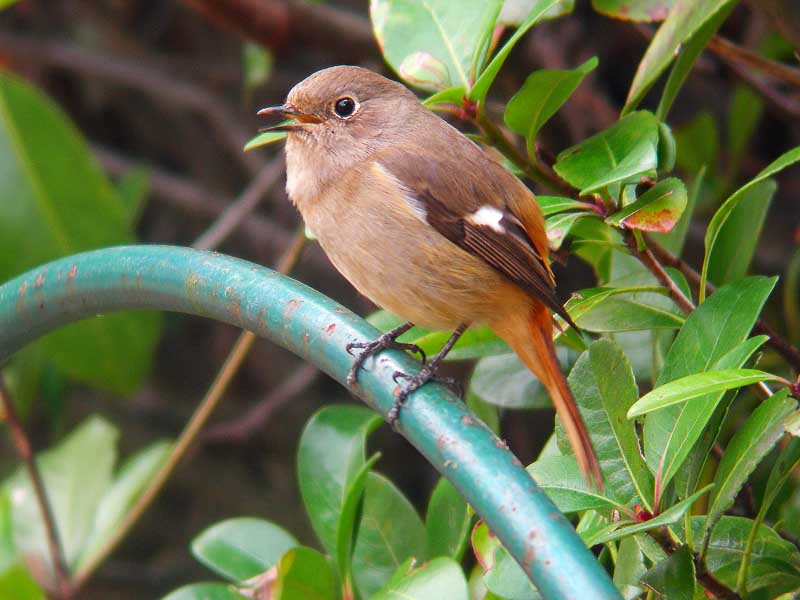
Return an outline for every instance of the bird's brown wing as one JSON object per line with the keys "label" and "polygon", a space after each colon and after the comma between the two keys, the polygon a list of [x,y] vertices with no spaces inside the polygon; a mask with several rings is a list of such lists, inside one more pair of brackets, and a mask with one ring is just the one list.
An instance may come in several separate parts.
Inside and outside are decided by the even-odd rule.
{"label": "bird's brown wing", "polygon": [[391,150],[379,157],[378,161],[382,168],[396,178],[405,189],[408,200],[418,215],[443,236],[464,250],[481,259],[572,324],[571,320],[556,295],[554,279],[547,263],[543,218],[533,196],[515,177],[490,158],[482,154],[444,160],[428,155],[412,155]]}

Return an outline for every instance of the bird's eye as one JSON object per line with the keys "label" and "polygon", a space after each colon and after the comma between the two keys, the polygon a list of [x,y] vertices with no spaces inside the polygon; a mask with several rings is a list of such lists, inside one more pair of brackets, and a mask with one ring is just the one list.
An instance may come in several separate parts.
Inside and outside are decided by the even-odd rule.
{"label": "bird's eye", "polygon": [[352,116],[356,108],[356,101],[349,97],[344,97],[337,100],[334,105],[334,113],[341,118],[345,119]]}

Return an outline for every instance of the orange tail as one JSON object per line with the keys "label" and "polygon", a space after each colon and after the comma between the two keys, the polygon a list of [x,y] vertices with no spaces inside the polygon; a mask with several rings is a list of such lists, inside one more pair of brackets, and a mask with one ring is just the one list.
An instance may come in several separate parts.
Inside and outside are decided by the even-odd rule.
{"label": "orange tail", "polygon": [[526,312],[514,312],[492,326],[496,333],[509,344],[522,361],[546,387],[575,454],[579,468],[590,484],[594,483],[599,491],[603,489],[602,477],[598,461],[589,435],[569,387],[559,365],[552,340],[553,323],[548,311],[542,304],[538,302]]}

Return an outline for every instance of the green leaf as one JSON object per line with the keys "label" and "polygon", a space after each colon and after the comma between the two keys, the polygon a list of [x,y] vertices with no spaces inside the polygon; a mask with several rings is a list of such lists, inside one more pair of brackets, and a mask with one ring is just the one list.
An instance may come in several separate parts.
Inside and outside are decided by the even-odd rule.
{"label": "green leaf", "polygon": [[495,550],[493,567],[484,574],[483,581],[489,591],[498,597],[509,600],[541,600],[541,596],[517,562],[512,557],[502,545]]}
{"label": "green leaf", "polygon": [[675,504],[651,519],[640,523],[629,521],[623,521],[615,522],[598,531],[592,531],[587,535],[582,536],[587,546],[591,547],[657,528],[673,524],[681,520],[684,514],[691,508],[692,504],[712,488],[714,484],[710,484],[686,499]]}
{"label": "green leaf", "polygon": [[800,145],[784,154],[770,164],[749,182],[740,188],[726,200],[714,215],[709,224],[704,238],[705,248],[705,255],[702,268],[699,287],[700,293],[700,302],[704,299],[705,286],[708,276],[709,262],[718,238],[723,227],[741,201],[750,197],[749,191],[761,182],[800,160]]}
{"label": "green leaf", "polygon": [[721,285],[745,276],[748,270],[755,252],[758,241],[761,237],[762,228],[771,202],[777,188],[776,182],[772,179],[766,179],[746,191],[738,205],[734,208],[720,230],[711,254],[708,267],[708,278],[716,284]]}
{"label": "green leaf", "polygon": [[612,225],[625,228],[658,233],[666,233],[672,230],[679,220],[687,204],[687,191],[682,182],[675,177],[660,181],[635,201],[607,218],[606,222]]}
{"label": "green leaf", "polygon": [[93,559],[95,554],[115,533],[117,528],[158,470],[163,464],[172,448],[172,443],[165,441],[160,441],[151,444],[128,459],[118,471],[108,489],[104,494],[95,512],[91,531],[83,547],[80,559],[77,564],[79,568]]}
{"label": "green leaf", "polygon": [[337,596],[335,575],[329,558],[308,547],[300,546],[287,551],[280,559],[277,565],[277,579],[271,590],[270,600],[335,600]]}
{"label": "green leaf", "polygon": [[630,88],[624,112],[632,111],[672,61],[682,44],[686,42],[708,21],[722,12],[731,10],[738,0],[675,0],[667,18],[657,31],[640,63]]}
{"label": "green leaf", "polygon": [[432,558],[440,556],[447,556],[459,561],[462,557],[468,541],[472,519],[466,502],[448,480],[440,478],[432,493],[428,504],[425,522],[427,538],[427,556]]}
{"label": "green leaf", "polygon": [[496,434],[499,434],[500,428],[500,419],[499,412],[497,407],[484,401],[479,397],[470,389],[467,389],[466,403],[469,409],[492,431]]}
{"label": "green leaf", "polygon": [[463,100],[466,95],[466,90],[462,87],[455,87],[451,88],[448,88],[434,94],[424,100],[423,104],[427,106],[433,106],[439,104],[446,104],[461,105]]}
{"label": "green leaf", "polygon": [[[746,338],[775,284],[775,278],[751,277],[727,285],[721,288],[689,315],[668,353],[656,383],[657,387],[683,377],[713,369],[739,368],[750,357],[732,353]],[[644,423],[644,449],[647,462],[652,470],[659,473],[663,490],[681,466],[705,428],[723,394],[719,392],[649,414]],[[731,353],[727,360],[722,359]]]}
{"label": "green leaf", "polygon": [[[461,337],[447,356],[445,360],[449,361],[466,360],[507,353],[509,349],[508,345],[498,337],[488,326],[467,330]],[[440,350],[451,336],[452,332],[437,331],[423,334],[418,337],[411,336],[408,340],[422,348],[428,356],[432,356]]]}
{"label": "green leaf", "polygon": [[697,115],[681,128],[675,130],[675,136],[677,147],[677,154],[676,159],[678,167],[685,172],[692,174],[697,173],[702,169],[709,180],[713,180],[717,177],[718,165],[720,153],[720,135],[715,117],[709,111],[700,111]]}
{"label": "green leaf", "polygon": [[615,509],[624,513],[628,510],[626,506],[588,486],[585,477],[581,474],[574,456],[547,456],[541,458],[529,466],[528,471],[537,483],[562,513],[573,513],[593,509],[606,511]]}
{"label": "green leaf", "polygon": [[[519,409],[545,408],[551,406],[549,395],[546,389],[541,383],[519,359],[515,354],[505,354],[496,356],[491,356],[480,359],[476,365],[470,380],[470,390],[485,402],[504,408]],[[567,350],[559,347],[557,351],[561,364],[566,362]]]}
{"label": "green leaf", "polygon": [[522,87],[509,101],[504,112],[504,120],[508,128],[526,137],[529,156],[535,161],[534,143],[539,130],[558,110],[572,94],[587,74],[596,68],[598,62],[597,58],[593,57],[574,70],[540,70],[529,75]]}
{"label": "green leaf", "polygon": [[326,551],[335,557],[337,566],[343,579],[349,579],[352,543],[357,507],[361,496],[369,465],[365,457],[366,438],[381,422],[380,417],[368,409],[353,405],[338,405],[322,408],[307,423],[300,440],[297,463],[299,485],[304,504],[313,528]]}
{"label": "green leaf", "polygon": [[575,225],[581,220],[594,214],[587,212],[568,212],[555,215],[546,220],[546,233],[549,247],[553,250],[558,250],[561,246]]}
{"label": "green leaf", "polygon": [[197,560],[216,573],[234,582],[244,582],[264,572],[274,565],[285,552],[298,544],[297,540],[282,528],[270,522],[255,518],[242,517],[225,520],[209,527],[192,540],[191,547],[192,553]]}
{"label": "green leaf", "polygon": [[469,100],[482,103],[485,99],[487,93],[502,66],[513,48],[522,36],[539,21],[547,16],[548,12],[562,4],[562,0],[534,0],[534,4],[527,16],[514,33],[497,53],[477,79],[469,94]]}
{"label": "green leaf", "polygon": [[[242,150],[245,152],[261,147],[273,144],[286,138],[288,133],[284,131],[265,131],[258,134],[247,142]],[[283,123],[290,123],[288,120]]]}
{"label": "green leaf", "polygon": [[715,488],[709,498],[709,506],[704,533],[707,537],[711,530],[722,515],[733,503],[737,495],[755,468],[784,434],[784,422],[797,406],[797,402],[788,396],[788,390],[784,388],[759,405],[740,429],[736,432],[728,445],[716,471],[714,480]]}
{"label": "green leaf", "polygon": [[569,198],[550,196],[536,195],[535,199],[540,206],[543,216],[547,217],[556,214],[569,211],[576,210],[587,212],[594,210],[592,205]]}
{"label": "green leaf", "polygon": [[441,557],[432,560],[420,568],[413,570],[403,578],[392,582],[377,594],[370,600],[440,600],[444,598],[451,600],[468,600],[467,583],[461,568],[456,562],[449,558]]}
{"label": "green leaf", "polygon": [[[783,539],[772,529],[762,524],[758,530],[752,554],[752,560],[747,581],[747,591],[752,592],[768,586],[781,586],[785,592],[800,587],[800,551],[790,542]],[[747,539],[753,525],[753,520],[740,517],[723,516],[712,532],[706,562],[707,568],[714,577],[731,589],[736,589],[737,576]],[[696,539],[702,535],[705,519],[705,515],[691,518],[692,528]]]}
{"label": "green leaf", "polygon": [[[502,0],[491,0],[484,2],[455,3],[444,0],[370,0],[370,13],[375,36],[389,65],[404,79],[415,86],[434,91],[457,86],[470,89],[477,74],[472,70],[485,50],[493,25],[502,5]],[[424,62],[427,66],[422,70],[413,70],[419,62],[419,53],[427,55]],[[438,64],[441,68],[432,67]]]}
{"label": "green leaf", "polygon": [[[99,417],[90,417],[55,447],[40,454],[37,461],[51,507],[67,565],[73,568],[91,531],[97,508],[112,479],[112,470],[116,460],[118,431],[111,424]],[[31,484],[26,472],[20,468],[2,486],[11,501],[13,532],[16,548],[23,555],[34,556],[51,570],[47,540],[38,504],[35,500]]]}
{"label": "green leaf", "polygon": [[242,47],[242,68],[244,92],[246,98],[250,98],[254,90],[258,87],[266,83],[270,77],[273,69],[274,59],[270,50],[264,46],[249,41],[245,41]]}
{"label": "green leaf", "polygon": [[139,221],[145,205],[150,189],[149,173],[144,167],[137,167],[132,169],[120,177],[116,183],[116,192],[127,213],[127,223],[133,229]]}
{"label": "green leaf", "polygon": [[660,21],[666,19],[667,15],[675,0],[592,0],[592,5],[595,10],[608,16],[625,20],[645,22]]}
{"label": "green leaf", "polygon": [[[538,4],[540,0],[505,0],[501,11],[495,25],[503,25],[520,26],[529,16],[534,7]],[[543,18],[546,19],[554,19],[567,14],[571,13],[574,9],[575,0],[559,0],[552,8],[547,11]]]}
{"label": "green leaf", "polygon": [[758,94],[745,84],[737,84],[732,95],[730,107],[728,111],[727,128],[729,152],[729,162],[730,166],[726,175],[728,180],[733,180],[739,172],[739,168],[748,146],[757,129],[764,111],[764,102]]}
{"label": "green leaf", "polygon": [[571,251],[591,266],[594,270],[599,283],[603,285],[608,283],[611,277],[612,258],[620,253],[614,251],[624,249],[624,245],[619,231],[609,226],[599,219],[583,219],[574,224],[571,230],[572,242]]}
{"label": "green leaf", "polygon": [[708,394],[735,389],[764,381],[771,381],[780,380],[778,376],[760,370],[738,368],[703,372],[678,379],[658,387],[644,396],[632,406],[627,415],[629,419],[677,404],[690,401]]}
{"label": "green leaf", "polygon": [[650,589],[656,592],[662,597],[671,600],[693,600],[695,596],[695,568],[692,553],[688,546],[683,545],[667,559],[657,564],[643,575],[642,582]]}
{"label": "green leaf", "polygon": [[10,600],[46,600],[47,597],[45,593],[32,577],[27,567],[20,563],[16,563],[3,570],[0,573],[0,597]]}
{"label": "green leaf", "polygon": [[681,254],[685,240],[689,227],[705,177],[706,167],[701,167],[694,179],[688,194],[686,206],[678,222],[669,233],[663,234],[656,233],[651,234],[653,239],[662,246],[677,256]]}
{"label": "green leaf", "polygon": [[19,0],[0,0],[0,10],[4,10],[4,9],[9,7],[17,2]]}
{"label": "green leaf", "polygon": [[[95,248],[130,243],[134,240],[129,224],[129,213],[96,163],[84,140],[60,109],[28,84],[8,74],[0,74],[0,163],[3,167],[0,179],[0,282],[55,258]],[[39,343],[53,363],[70,377],[118,393],[129,393],[139,385],[149,370],[159,331],[160,317],[155,313],[130,313],[106,316],[67,326],[47,336]]]}
{"label": "green leaf", "polygon": [[355,539],[352,563],[355,584],[362,597],[370,597],[385,586],[401,563],[410,557],[422,560],[425,554],[426,538],[425,528],[414,508],[401,492],[384,476],[372,472],[367,475],[360,521]]}
{"label": "green leaf", "polygon": [[744,553],[738,573],[736,587],[742,594],[746,593],[747,580],[750,572],[750,564],[755,543],[758,537],[761,525],[766,515],[786,482],[800,464],[800,439],[792,437],[781,451],[770,472],[758,513],[753,523],[744,548]]}
{"label": "green leaf", "polygon": [[633,535],[620,541],[616,559],[613,577],[613,582],[625,600],[633,600],[641,597],[643,590],[640,581],[646,570],[642,550]]}
{"label": "green leaf", "polygon": [[626,507],[630,507],[635,503],[651,508],[649,503],[653,495],[653,483],[652,476],[641,454],[635,424],[625,419],[625,413],[638,397],[638,389],[629,364],[622,349],[613,340],[598,340],[590,345],[589,350],[581,355],[568,377],[568,381],[592,440],[600,465],[608,495]]}
{"label": "green leaf", "polygon": [[240,595],[233,590],[231,586],[220,583],[196,583],[179,588],[161,599],[164,600],[247,600],[244,596]]}
{"label": "green leaf", "polygon": [[654,175],[657,166],[658,122],[650,112],[640,111],[628,115],[609,128],[560,153],[554,166],[555,171],[565,180],[579,189],[582,195],[601,190],[613,184],[622,184],[636,182],[644,175]]}
{"label": "green leaf", "polygon": [[679,329],[686,320],[669,298],[663,295],[660,290],[642,292],[624,292],[607,297],[595,304],[581,317],[580,321],[575,321],[582,330],[599,333],[608,333]]}
{"label": "green leaf", "polygon": [[[724,394],[720,402],[712,411],[712,415],[704,424],[702,433],[690,451],[674,478],[676,490],[680,498],[685,498],[693,492],[701,476],[710,452],[716,441],[725,421],[730,406],[736,395],[735,389]],[[763,335],[751,338],[742,343],[720,360],[719,364],[730,365],[742,365],[751,362],[751,358],[762,345],[769,339]]]}
{"label": "green leaf", "polygon": [[656,113],[659,120],[666,121],[672,105],[689,74],[694,64],[705,47],[736,5],[736,2],[731,2],[724,8],[718,11],[710,18],[678,48],[678,55],[663,90]]}

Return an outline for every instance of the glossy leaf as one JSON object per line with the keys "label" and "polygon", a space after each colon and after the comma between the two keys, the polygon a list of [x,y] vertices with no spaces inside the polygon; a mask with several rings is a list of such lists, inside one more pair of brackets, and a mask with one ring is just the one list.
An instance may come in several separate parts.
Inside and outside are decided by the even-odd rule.
{"label": "glossy leaf", "polygon": [[237,593],[231,586],[220,583],[197,583],[184,586],[162,598],[162,600],[247,600],[245,597]]}
{"label": "glossy leaf", "polygon": [[706,536],[725,511],[731,507],[737,495],[755,468],[771,450],[784,433],[784,421],[797,408],[797,401],[788,396],[788,390],[784,388],[760,404],[733,436],[726,448],[718,467],[714,479],[715,487],[709,498],[709,506],[705,528]]}
{"label": "glossy leaf", "polygon": [[83,547],[80,559],[77,563],[79,567],[93,559],[95,554],[112,537],[130,509],[166,459],[172,447],[171,442],[161,441],[152,444],[130,457],[115,474],[113,482],[103,496],[94,514],[92,529]]}
{"label": "glossy leaf", "polygon": [[592,205],[579,201],[568,198],[553,196],[536,195],[535,199],[541,208],[543,216],[547,217],[556,214],[576,210],[587,212],[593,209]]}
{"label": "glossy leaf", "polygon": [[756,518],[753,522],[747,539],[737,577],[737,588],[742,594],[746,593],[747,582],[750,572],[750,565],[753,551],[763,521],[782,488],[792,474],[800,464],[800,439],[793,437],[782,449],[770,472]]}
{"label": "glossy leaf", "polygon": [[701,25],[684,43],[679,46],[677,57],[663,90],[656,113],[659,120],[666,121],[673,103],[679,92],[689,75],[696,61],[711,38],[720,27],[737,3],[732,1],[724,8],[716,12]]}
{"label": "glossy leaf", "polygon": [[765,168],[754,178],[729,197],[716,212],[708,226],[704,239],[705,247],[705,255],[701,272],[700,291],[700,299],[703,300],[708,273],[710,258],[715,249],[715,245],[722,229],[740,202],[746,198],[751,197],[748,192],[758,184],[780,171],[800,161],[800,145],[782,155]]}
{"label": "glossy leaf", "polygon": [[116,181],[116,193],[124,207],[127,214],[127,221],[129,226],[133,228],[137,225],[145,206],[150,189],[150,181],[148,171],[144,168],[140,167],[136,167],[126,173]]}
{"label": "glossy leaf", "polygon": [[[800,551],[790,542],[781,538],[775,531],[765,525],[760,525],[753,548],[750,571],[747,581],[747,589],[751,592],[770,586],[782,586],[786,592],[800,586]],[[735,589],[738,571],[748,536],[752,528],[753,520],[740,517],[723,516],[712,532],[706,562],[707,567],[712,575],[729,588]],[[690,519],[695,539],[699,539],[702,534],[705,519],[704,515]]]}
{"label": "glossy leaf", "polygon": [[[529,16],[534,7],[538,4],[539,0],[505,0],[500,14],[495,25],[503,25],[518,26],[526,20]],[[545,13],[544,19],[553,19],[570,13],[574,10],[575,0],[559,0],[554,6]]]}
{"label": "glossy leaf", "polygon": [[781,379],[777,376],[760,370],[738,368],[703,372],[674,380],[655,389],[644,396],[633,405],[628,412],[628,418],[632,418],[676,404],[687,402],[711,393],[725,391],[750,385],[763,381],[772,381]]}
{"label": "glossy leaf", "polygon": [[[503,408],[518,409],[546,408],[551,406],[549,395],[546,389],[541,383],[519,359],[514,353],[482,358],[476,365],[470,380],[470,390],[484,401]],[[557,351],[561,363],[566,365],[567,355],[567,350],[559,347]]]}
{"label": "glossy leaf", "polygon": [[565,212],[548,218],[545,223],[546,225],[546,233],[549,247],[553,250],[557,250],[561,247],[573,228],[580,220],[593,215],[593,213],[585,212]]}
{"label": "glossy leaf", "polygon": [[616,509],[622,512],[628,511],[626,506],[587,485],[585,477],[581,474],[574,456],[546,456],[536,461],[528,467],[528,471],[540,487],[560,510],[565,513],[571,513],[594,509],[608,511],[612,509]]}
{"label": "glossy leaf", "polygon": [[209,527],[201,533],[192,541],[191,550],[196,559],[218,574],[234,582],[243,582],[262,573],[277,563],[278,559],[288,550],[298,544],[297,540],[282,528],[270,522],[255,518],[242,517],[225,520]]}
{"label": "glossy leaf", "polygon": [[739,169],[753,135],[758,131],[758,127],[764,112],[764,102],[759,94],[745,84],[736,84],[731,100],[728,112],[727,127],[729,151],[730,155],[729,159],[730,167],[726,175],[729,181],[738,175]]}
{"label": "glossy leaf", "polygon": [[322,408],[307,423],[300,440],[297,463],[299,485],[304,504],[313,528],[326,551],[336,558],[336,564],[344,580],[349,577],[352,542],[357,508],[361,497],[368,467],[365,452],[366,437],[381,423],[380,417],[368,409],[353,405],[339,405]]}
{"label": "glossy leaf", "polygon": [[334,600],[338,597],[336,591],[336,579],[329,559],[317,551],[307,547],[301,546],[287,551],[278,561],[276,582],[270,591],[269,600]]}
{"label": "glossy leaf", "polygon": [[[484,52],[489,35],[502,5],[502,0],[492,0],[485,2],[452,3],[445,0],[370,0],[370,13],[375,35],[387,62],[400,76],[411,75],[407,80],[410,84],[432,91],[458,86],[470,89],[476,74],[473,70],[479,56]],[[408,71],[411,61],[419,63],[419,53],[425,53],[428,66],[424,70]],[[430,65],[441,65],[441,70]],[[403,68],[405,62],[406,74]]]}
{"label": "glossy leaf", "polygon": [[542,596],[538,592],[517,562],[511,556],[503,546],[499,546],[495,551],[493,567],[484,574],[483,580],[488,590],[498,598],[510,600],[541,600]]}
{"label": "glossy leaf", "polygon": [[0,574],[0,597],[5,599],[14,600],[46,600],[47,596],[31,575],[27,567],[20,562],[12,565],[4,569]]}
{"label": "glossy leaf", "polygon": [[[568,377],[568,381],[592,440],[600,465],[606,488],[606,494],[625,506],[630,507],[635,503],[648,507],[652,497],[653,483],[652,476],[641,454],[635,424],[625,419],[625,413],[638,397],[638,389],[630,366],[622,349],[613,340],[598,340],[590,345],[589,350],[581,355]],[[563,452],[566,448],[564,444],[560,444]]]}
{"label": "glossy leaf", "polygon": [[580,291],[565,304],[571,317],[581,329],[594,332],[614,332],[680,328],[686,319],[665,295],[665,288],[658,286],[644,286],[610,287],[593,288]]}
{"label": "glossy leaf", "polygon": [[682,215],[676,224],[670,232],[665,234],[655,233],[651,234],[653,240],[677,256],[680,256],[682,251],[699,195],[705,180],[706,167],[701,167],[694,179],[690,187],[687,197],[687,203]]}
{"label": "glossy leaf", "polygon": [[777,187],[776,181],[767,178],[746,191],[738,204],[732,211],[720,230],[710,257],[708,267],[708,278],[717,285],[723,285],[746,275],[750,267],[768,210]]}
{"label": "glossy leaf", "polygon": [[592,5],[595,10],[608,16],[620,19],[645,22],[660,21],[664,20],[667,16],[672,5],[674,4],[675,0],[592,0]]}
{"label": "glossy leaf", "polygon": [[[55,447],[40,454],[37,461],[52,510],[66,561],[70,568],[74,566],[91,531],[97,508],[112,479],[112,471],[116,458],[117,429],[100,417],[90,417]],[[34,556],[51,570],[50,559],[43,522],[27,473],[21,469],[4,482],[3,487],[11,501],[14,544],[21,554]]]}
{"label": "glossy leaf", "polygon": [[687,204],[687,191],[682,182],[675,177],[660,181],[632,203],[626,206],[606,219],[607,223],[625,228],[657,233],[666,233],[672,230],[679,220]]}
{"label": "glossy leaf", "polygon": [[554,166],[555,171],[564,179],[579,189],[582,195],[601,190],[613,184],[621,184],[638,181],[642,175],[654,175],[657,165],[658,123],[652,113],[640,111],[628,115],[609,128],[560,153]]}
{"label": "glossy leaf", "polygon": [[429,501],[425,521],[427,540],[427,556],[432,558],[440,556],[447,556],[460,561],[469,539],[472,518],[466,502],[448,480],[441,478],[434,488]]}
{"label": "glossy leaf", "polygon": [[[656,383],[656,387],[686,376],[712,369],[738,368],[748,359],[749,353],[743,356],[734,351],[746,338],[775,284],[775,278],[751,277],[722,287],[705,302],[689,315],[670,349]],[[673,477],[702,433],[723,393],[716,393],[649,414],[644,423],[644,449],[647,463],[654,472],[659,472],[663,490]]]}
{"label": "glossy leaf", "polygon": [[352,563],[354,582],[362,597],[370,597],[386,585],[397,568],[410,556],[421,562],[425,556],[426,542],[425,528],[414,508],[401,492],[385,477],[371,471],[367,476],[360,519],[354,544]]}
{"label": "glossy leaf", "polygon": [[643,553],[635,538],[631,536],[620,541],[614,568],[613,581],[624,600],[633,600],[640,597],[643,591],[640,581],[646,570]]}
{"label": "glossy leaf", "polygon": [[[133,242],[133,236],[129,224],[129,213],[94,160],[85,142],[60,109],[28,84],[8,74],[0,74],[0,209],[0,281],[58,257],[100,247]],[[129,393],[138,386],[149,370],[159,331],[160,317],[154,313],[131,313],[105,316],[64,327],[39,342],[49,358],[61,371],[78,380],[119,393]]]}
{"label": "glossy leaf", "polygon": [[412,571],[404,577],[391,583],[370,600],[440,600],[444,598],[455,600],[468,600],[467,582],[460,566],[450,558],[439,557]]}
{"label": "glossy leaf", "polygon": [[667,18],[657,31],[640,63],[631,85],[624,110],[629,111],[635,108],[647,92],[672,61],[678,49],[697,31],[708,21],[721,12],[730,10],[737,0],[675,0]]}
{"label": "glossy leaf", "polygon": [[499,411],[497,407],[484,401],[469,388],[466,395],[466,403],[468,407],[488,428],[496,434],[500,433],[500,418]]}
{"label": "glossy leaf", "polygon": [[[273,144],[285,139],[287,136],[287,132],[277,131],[265,131],[258,134],[247,142],[242,150],[247,152],[257,148]],[[283,123],[290,123],[288,120]]]}
{"label": "glossy leaf", "polygon": [[650,589],[656,592],[662,597],[672,600],[693,600],[695,596],[695,568],[692,553],[688,546],[683,545],[667,559],[657,564],[643,575],[642,582]]}
{"label": "glossy leaf", "polygon": [[[724,424],[730,406],[735,398],[737,391],[733,390],[725,393],[722,398],[712,412],[712,416],[706,420],[702,432],[674,477],[675,490],[680,498],[685,498],[694,491],[703,471],[710,453]],[[751,358],[769,338],[763,335],[751,338],[742,343],[724,357],[718,362],[727,366],[737,364],[744,365],[752,362]]]}
{"label": "glossy leaf", "polygon": [[708,485],[686,499],[675,504],[651,519],[640,523],[621,521],[612,523],[599,531],[592,531],[588,535],[582,534],[585,543],[590,547],[623,538],[632,535],[676,523],[688,512],[694,502],[711,489],[714,485]]}
{"label": "glossy leaf", "polygon": [[596,68],[598,62],[597,58],[593,57],[574,70],[540,70],[529,75],[522,87],[509,101],[504,112],[504,121],[510,129],[524,136],[527,141],[529,156],[535,161],[534,143],[539,130],[559,109],[569,98],[587,74]]}
{"label": "glossy leaf", "polygon": [[514,33],[506,42],[495,55],[477,79],[469,94],[469,100],[482,103],[485,99],[487,93],[498,73],[511,51],[522,36],[539,21],[544,18],[552,11],[563,4],[563,0],[535,0],[527,16]]}
{"label": "glossy leaf", "polygon": [[[447,361],[467,360],[506,353],[510,350],[508,345],[486,326],[467,330],[446,357]],[[452,332],[440,332],[427,333],[415,338],[411,337],[409,341],[421,347],[428,356],[433,356],[442,348],[451,336]]]}
{"label": "glossy leaf", "polygon": [[599,285],[607,285],[611,277],[612,258],[620,253],[616,252],[623,249],[624,245],[619,231],[609,226],[599,219],[583,219],[575,224],[571,230],[572,238],[571,250],[594,269]]}

